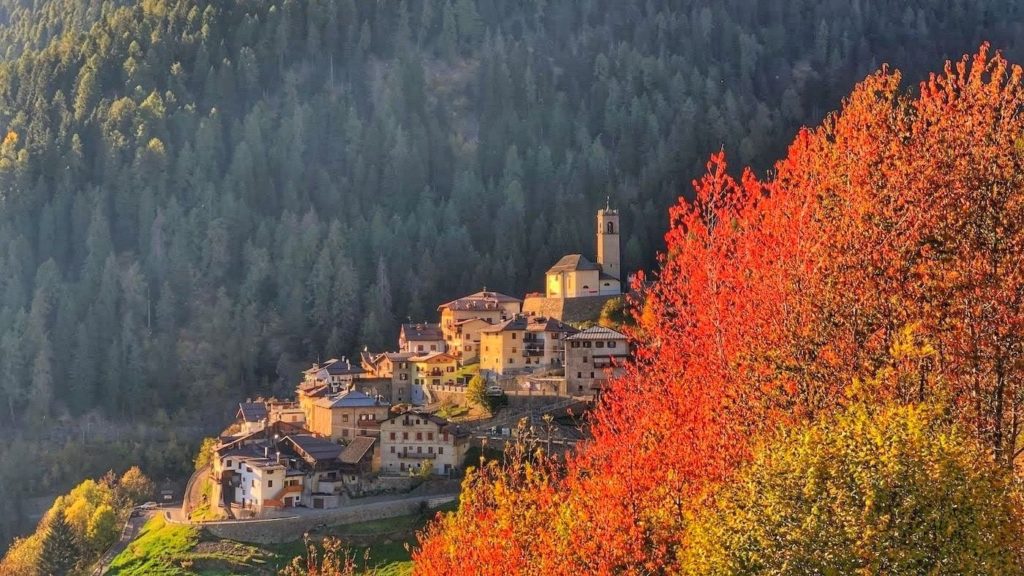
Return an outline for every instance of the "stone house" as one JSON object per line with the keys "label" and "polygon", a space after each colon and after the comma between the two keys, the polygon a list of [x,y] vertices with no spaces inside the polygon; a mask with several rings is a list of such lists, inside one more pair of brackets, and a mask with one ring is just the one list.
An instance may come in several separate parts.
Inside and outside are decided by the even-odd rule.
{"label": "stone house", "polygon": [[594,326],[566,338],[565,363],[566,393],[570,395],[589,395],[600,391],[607,383],[608,378],[621,375],[623,371],[621,366],[628,358],[630,354],[628,338],[620,332],[604,327]]}
{"label": "stone house", "polygon": [[462,470],[469,445],[470,434],[468,430],[432,414],[410,411],[391,416],[381,424],[381,473],[405,475],[419,468],[424,461],[430,461],[434,474],[450,474]]}

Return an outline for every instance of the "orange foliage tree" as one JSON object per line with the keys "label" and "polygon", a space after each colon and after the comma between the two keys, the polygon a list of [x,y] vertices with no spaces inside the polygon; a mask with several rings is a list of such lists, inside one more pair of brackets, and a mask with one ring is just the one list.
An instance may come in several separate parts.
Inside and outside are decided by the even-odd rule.
{"label": "orange foliage tree", "polygon": [[916,98],[899,91],[900,75],[885,68],[864,80],[844,103],[817,128],[802,130],[769,179],[761,180],[747,169],[738,180],[728,174],[724,153],[713,156],[691,202],[684,200],[670,210],[670,228],[656,281],[643,292],[632,334],[639,348],[624,377],[614,382],[594,416],[594,439],[563,465],[487,464],[467,477],[459,511],[428,526],[415,557],[417,574],[646,574],[664,573],[686,538],[685,511],[750,457],[752,442],[760,433],[826,415],[850,399],[904,403],[943,401],[1003,466],[1012,466],[1020,451],[1024,283],[1024,99],[1020,70],[986,47],[923,82]]}

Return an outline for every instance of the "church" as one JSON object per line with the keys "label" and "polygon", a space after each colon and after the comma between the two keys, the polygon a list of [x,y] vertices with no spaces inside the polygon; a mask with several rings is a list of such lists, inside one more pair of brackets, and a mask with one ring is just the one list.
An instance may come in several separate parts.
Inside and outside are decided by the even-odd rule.
{"label": "church", "polygon": [[618,211],[607,207],[597,212],[597,262],[593,262],[581,254],[572,254],[564,256],[546,272],[546,298],[573,298],[593,296],[612,296],[621,294],[621,275]]}
{"label": "church", "polygon": [[596,231],[596,262],[581,254],[569,254],[558,260],[545,274],[545,289],[543,293],[528,294],[523,303],[523,313],[527,315],[544,316],[568,322],[580,322],[596,320],[605,301],[622,294],[623,273],[621,264],[619,212],[608,205],[597,212]]}

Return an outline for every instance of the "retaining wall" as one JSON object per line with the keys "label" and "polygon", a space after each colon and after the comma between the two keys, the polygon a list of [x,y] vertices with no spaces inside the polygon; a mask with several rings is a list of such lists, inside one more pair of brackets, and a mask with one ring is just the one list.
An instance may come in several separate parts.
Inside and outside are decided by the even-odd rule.
{"label": "retaining wall", "polygon": [[274,544],[290,542],[301,539],[305,533],[315,528],[368,521],[407,515],[419,512],[422,503],[426,502],[430,505],[439,506],[444,499],[425,496],[421,498],[412,498],[332,510],[318,511],[314,514],[306,514],[294,517],[260,520],[204,523],[202,527],[218,538],[261,544]]}

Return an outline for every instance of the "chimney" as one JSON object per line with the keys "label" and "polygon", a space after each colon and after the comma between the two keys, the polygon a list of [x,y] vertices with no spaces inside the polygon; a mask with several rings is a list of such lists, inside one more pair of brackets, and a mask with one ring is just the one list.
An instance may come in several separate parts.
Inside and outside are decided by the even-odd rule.
{"label": "chimney", "polygon": [[264,446],[264,457],[268,459],[269,459],[269,446]]}

